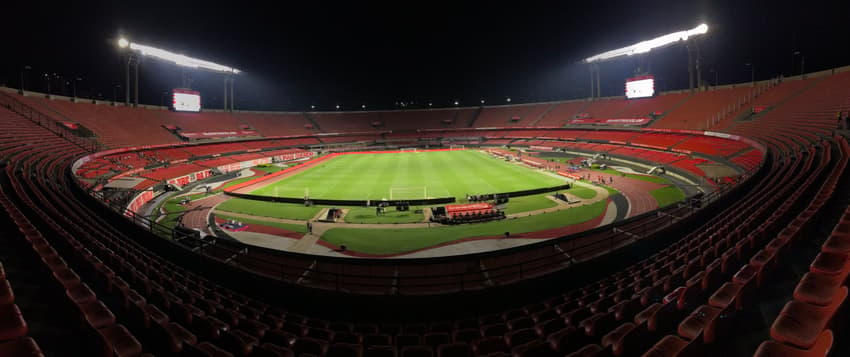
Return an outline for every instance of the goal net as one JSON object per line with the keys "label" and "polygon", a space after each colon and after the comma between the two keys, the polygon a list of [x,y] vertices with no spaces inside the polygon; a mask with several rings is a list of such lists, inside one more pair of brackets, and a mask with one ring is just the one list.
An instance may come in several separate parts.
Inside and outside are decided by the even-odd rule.
{"label": "goal net", "polygon": [[400,152],[417,152],[417,148],[413,147],[414,148],[399,148]]}
{"label": "goal net", "polygon": [[463,145],[450,145],[450,149],[455,150],[461,149],[465,149],[465,146]]}
{"label": "goal net", "polygon": [[391,200],[408,200],[423,199],[427,198],[427,188],[424,186],[404,186],[400,187],[390,187],[389,198]]}

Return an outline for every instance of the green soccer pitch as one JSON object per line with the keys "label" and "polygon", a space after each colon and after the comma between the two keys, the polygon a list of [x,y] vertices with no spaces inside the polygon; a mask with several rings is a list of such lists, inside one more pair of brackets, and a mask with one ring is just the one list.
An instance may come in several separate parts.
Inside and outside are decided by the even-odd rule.
{"label": "green soccer pitch", "polygon": [[315,166],[251,192],[250,194],[281,197],[308,197],[316,199],[361,200],[375,200],[390,199],[397,200],[448,197],[464,198],[466,194],[479,194],[507,192],[554,186],[565,184],[566,180],[517,165],[511,164],[478,151],[442,151],[401,153],[341,155]]}

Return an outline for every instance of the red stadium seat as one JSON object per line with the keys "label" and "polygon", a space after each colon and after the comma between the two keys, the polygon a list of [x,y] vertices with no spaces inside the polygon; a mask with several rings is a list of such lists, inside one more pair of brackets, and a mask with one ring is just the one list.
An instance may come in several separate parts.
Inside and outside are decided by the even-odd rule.
{"label": "red stadium seat", "polygon": [[825,306],[818,306],[796,301],[792,301],[787,303],[771,327],[770,332],[771,337],[777,341],[790,344],[801,348],[808,349],[815,345],[819,336],[832,318],[836,311],[844,301],[848,293],[847,287],[843,287],[837,291],[829,305]]}
{"label": "red stadium seat", "polygon": [[102,356],[109,356],[132,357],[141,355],[142,351],[142,346],[138,340],[122,325],[118,324],[107,327],[97,330],[102,342],[103,348],[103,352]]}
{"label": "red stadium seat", "polygon": [[10,283],[6,280],[0,280],[0,306],[13,304],[15,300],[15,296]]}
{"label": "red stadium seat", "polygon": [[0,356],[33,357],[40,357],[44,355],[36,342],[31,337],[19,337],[19,338],[12,340],[0,342]]}
{"label": "red stadium seat", "polygon": [[17,305],[11,304],[13,305],[6,305],[0,306],[0,341],[14,339],[26,335],[28,327]]}
{"label": "red stadium seat", "polygon": [[816,357],[828,355],[833,343],[833,334],[831,330],[824,330],[818,337],[814,345],[809,349],[802,349],[773,341],[766,341],[761,344],[756,351],[753,357]]}

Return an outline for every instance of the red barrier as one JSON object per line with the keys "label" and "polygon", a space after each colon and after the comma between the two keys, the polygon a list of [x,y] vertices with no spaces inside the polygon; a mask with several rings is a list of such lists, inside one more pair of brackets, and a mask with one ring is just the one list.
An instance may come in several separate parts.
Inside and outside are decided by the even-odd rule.
{"label": "red barrier", "polygon": [[557,174],[565,177],[577,180],[581,180],[582,179],[581,176],[566,172],[558,171]]}
{"label": "red barrier", "polygon": [[614,125],[645,125],[649,123],[650,119],[648,118],[613,118],[603,119],[571,119],[568,124],[591,124]]}
{"label": "red barrier", "polygon": [[242,130],[238,131],[232,131],[210,132],[181,132],[178,134],[187,138],[204,138],[208,139],[217,138],[236,137],[243,136],[260,136],[259,132],[252,130]]}
{"label": "red barrier", "polygon": [[450,214],[465,211],[470,211],[487,210],[493,208],[492,204],[488,203],[472,203],[470,204],[466,204],[446,205],[446,212]]}

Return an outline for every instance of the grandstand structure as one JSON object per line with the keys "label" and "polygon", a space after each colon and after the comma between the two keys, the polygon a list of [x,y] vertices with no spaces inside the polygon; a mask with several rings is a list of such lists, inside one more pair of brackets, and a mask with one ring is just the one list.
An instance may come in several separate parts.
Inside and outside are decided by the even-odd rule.
{"label": "grandstand structure", "polygon": [[[802,77],[726,86],[704,91],[668,93],[635,102],[619,98],[488,107],[378,112],[299,113],[205,112],[188,121],[184,115],[152,107],[131,108],[100,103],[77,103],[32,93],[0,92],[0,148],[5,166],[0,181],[4,243],[0,256],[0,356],[51,354],[74,345],[81,355],[113,356],[166,355],[199,356],[583,356],[682,356],[734,354],[809,356],[848,352],[835,336],[847,336],[847,279],[850,274],[846,173],[850,144],[837,131],[836,112],[850,110],[850,68],[839,68]],[[221,240],[164,239],[132,209],[139,198],[166,184],[182,185],[222,170],[267,162],[274,157],[294,159],[312,156],[313,149],[353,143],[377,149],[437,145],[546,147],[585,153],[601,153],[666,167],[701,180],[712,190],[700,199],[636,216],[617,225],[537,244],[484,254],[410,261],[353,261],[268,251]],[[632,118],[647,116],[645,127],[571,124],[572,118]],[[109,197],[97,194],[112,178],[135,178],[129,196]],[[713,159],[734,164],[740,171],[735,178],[715,179],[701,168]],[[74,344],[42,329],[28,329],[34,321],[60,329],[82,329]],[[216,132],[215,139],[196,141],[180,133]],[[759,314],[758,305],[779,305],[781,310]],[[751,323],[754,315],[770,320],[760,329]],[[749,337],[739,343],[727,343],[729,335]],[[783,295],[777,287],[791,284],[793,293]],[[50,305],[50,317],[39,309]]]}

